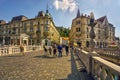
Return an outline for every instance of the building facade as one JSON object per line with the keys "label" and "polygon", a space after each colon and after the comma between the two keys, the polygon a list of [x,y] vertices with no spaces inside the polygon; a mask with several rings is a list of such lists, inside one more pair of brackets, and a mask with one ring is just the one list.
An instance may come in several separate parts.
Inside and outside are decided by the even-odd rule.
{"label": "building facade", "polygon": [[13,17],[11,21],[7,23],[3,20],[0,20],[0,44],[3,45],[22,45],[20,44],[27,45],[41,45],[39,44],[50,45],[52,41],[53,42],[59,43],[60,36],[58,31],[57,30],[52,18],[49,12],[48,11],[47,9],[46,12],[40,11],[36,17],[34,18],[28,19],[26,16],[22,15]]}
{"label": "building facade", "polygon": [[[90,35],[89,37],[91,28],[89,25],[90,23],[90,16],[94,16],[93,12],[92,14],[91,12],[90,15],[88,15],[84,14],[86,15],[80,14],[80,12],[78,8],[77,17],[76,15],[75,19],[72,20],[71,30],[69,35],[70,43],[73,44],[78,44],[78,46],[80,46],[84,48],[85,47],[89,47],[90,41]],[[113,41],[114,43],[115,35],[115,27],[111,24],[109,23],[106,16],[104,16],[100,18],[95,20],[96,26],[95,24],[94,31],[96,36],[94,40],[96,45],[96,47],[102,48],[100,47],[105,47],[109,46]]]}

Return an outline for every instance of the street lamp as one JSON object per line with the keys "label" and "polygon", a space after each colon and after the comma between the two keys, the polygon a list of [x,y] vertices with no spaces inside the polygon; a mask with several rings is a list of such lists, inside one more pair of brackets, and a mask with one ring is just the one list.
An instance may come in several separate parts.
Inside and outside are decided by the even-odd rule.
{"label": "street lamp", "polygon": [[94,21],[94,15],[91,11],[90,18],[90,22],[89,26],[91,27],[90,34],[90,46],[92,53],[94,49],[95,48],[95,44],[94,39],[96,36],[95,35],[94,28],[96,24]]}

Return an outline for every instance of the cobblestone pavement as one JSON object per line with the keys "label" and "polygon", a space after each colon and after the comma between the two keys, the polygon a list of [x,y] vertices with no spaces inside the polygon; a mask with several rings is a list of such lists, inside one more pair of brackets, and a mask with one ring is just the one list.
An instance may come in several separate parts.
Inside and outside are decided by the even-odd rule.
{"label": "cobblestone pavement", "polygon": [[73,68],[71,65],[72,61],[71,56],[66,56],[64,51],[63,57],[59,58],[57,57],[53,57],[53,56],[48,54],[47,56],[44,56],[43,51],[39,51],[41,52],[27,53],[26,52],[25,56],[23,56],[20,54],[12,55],[8,56],[4,56],[0,57],[0,80],[79,80],[79,77],[75,74],[73,74],[77,72],[75,72],[74,67],[75,69],[74,65]]}

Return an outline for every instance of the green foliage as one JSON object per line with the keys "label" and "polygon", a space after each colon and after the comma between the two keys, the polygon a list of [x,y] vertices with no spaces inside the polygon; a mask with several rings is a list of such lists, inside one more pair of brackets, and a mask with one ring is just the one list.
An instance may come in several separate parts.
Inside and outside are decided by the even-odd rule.
{"label": "green foliage", "polygon": [[58,32],[59,32],[61,37],[69,37],[69,34],[70,30],[66,28],[57,28]]}

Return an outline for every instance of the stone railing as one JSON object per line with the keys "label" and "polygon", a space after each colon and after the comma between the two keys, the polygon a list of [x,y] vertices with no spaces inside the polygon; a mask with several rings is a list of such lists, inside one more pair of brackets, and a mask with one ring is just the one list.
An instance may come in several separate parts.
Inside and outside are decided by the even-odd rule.
{"label": "stone railing", "polygon": [[120,58],[120,50],[115,49],[117,50],[111,49],[96,49],[96,52],[102,55],[109,56],[115,58]]}
{"label": "stone railing", "polygon": [[83,62],[86,69],[88,73],[92,75],[95,79],[96,80],[120,80],[120,66],[117,65],[104,59],[100,57],[99,58],[99,54],[95,53],[86,52],[86,51],[78,49],[76,50],[78,50],[77,53],[77,54],[81,60]]}
{"label": "stone railing", "polygon": [[[12,54],[16,54],[20,53],[20,47],[18,46],[6,46],[4,47],[0,47],[0,56],[11,55]],[[42,47],[40,46],[33,45],[35,46],[24,46],[24,52],[29,52],[38,51],[42,50]]]}
{"label": "stone railing", "polygon": [[96,80],[120,80],[120,66],[117,65],[106,60],[99,57],[94,57],[96,56],[92,57],[93,58],[92,63],[93,67],[92,68],[92,74]]}
{"label": "stone railing", "polygon": [[0,47],[0,55],[8,55],[9,53],[9,48],[7,47]]}
{"label": "stone railing", "polygon": [[43,47],[36,45],[32,45],[34,46],[25,46],[24,49],[25,47],[25,52],[38,51],[42,50],[43,48]]}

